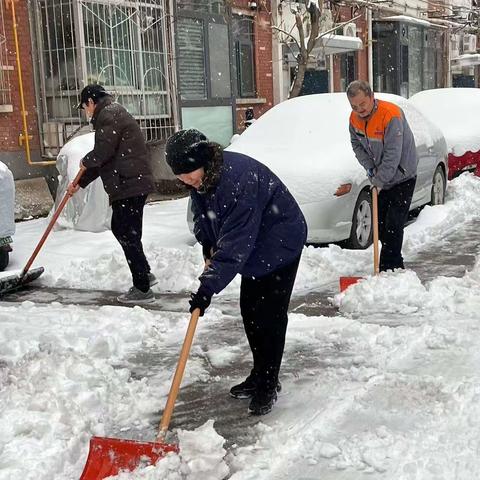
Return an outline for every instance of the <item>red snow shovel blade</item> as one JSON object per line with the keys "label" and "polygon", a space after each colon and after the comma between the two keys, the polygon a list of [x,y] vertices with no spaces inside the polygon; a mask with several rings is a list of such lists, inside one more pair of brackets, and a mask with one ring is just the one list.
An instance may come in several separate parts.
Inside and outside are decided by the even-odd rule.
{"label": "red snow shovel blade", "polygon": [[340,277],[339,281],[340,283],[340,292],[342,292],[352,285],[355,284],[361,280],[363,280],[363,277]]}
{"label": "red snow shovel blade", "polygon": [[123,470],[131,471],[142,465],[153,465],[160,459],[164,457],[170,452],[178,453],[179,450],[177,445],[161,443],[145,442],[140,442],[131,440],[97,437],[92,437],[87,461],[82,474],[79,480],[100,480],[117,474]]}
{"label": "red snow shovel blade", "polygon": [[40,267],[30,270],[22,277],[22,274],[11,275],[6,277],[0,278],[0,296],[5,293],[15,290],[35,280],[42,275],[44,271],[44,267]]}

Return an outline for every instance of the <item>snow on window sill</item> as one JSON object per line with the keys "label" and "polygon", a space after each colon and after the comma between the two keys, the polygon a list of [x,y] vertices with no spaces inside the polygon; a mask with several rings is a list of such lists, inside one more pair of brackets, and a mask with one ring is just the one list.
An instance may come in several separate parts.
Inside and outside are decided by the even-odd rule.
{"label": "snow on window sill", "polygon": [[266,103],[266,99],[264,98],[237,98],[236,100],[236,104],[238,105],[257,104],[262,104]]}

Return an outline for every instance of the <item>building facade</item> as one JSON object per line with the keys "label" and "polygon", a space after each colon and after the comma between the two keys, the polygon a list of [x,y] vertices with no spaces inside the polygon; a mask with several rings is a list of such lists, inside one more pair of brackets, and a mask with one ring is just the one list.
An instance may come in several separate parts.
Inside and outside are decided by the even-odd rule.
{"label": "building facade", "polygon": [[[357,78],[367,79],[377,91],[392,93],[408,97],[421,90],[453,86],[478,86],[478,65],[480,57],[477,53],[478,19],[479,10],[471,0],[453,0],[432,2],[425,0],[397,0],[392,2],[351,0],[340,2],[322,2],[323,16],[329,18],[320,31],[333,33],[318,39],[316,47],[312,50],[305,82],[307,88],[302,90],[302,94],[344,91],[349,82]],[[274,35],[273,56],[274,60],[275,102],[282,101],[288,98],[290,85],[296,65],[294,39]],[[283,31],[296,32],[294,16],[298,2],[277,0],[274,10],[274,25],[280,25]],[[352,39],[358,39],[361,45],[354,43]]]}
{"label": "building facade", "polygon": [[[261,3],[238,0],[232,3],[221,0],[120,0],[113,2],[105,0],[15,0],[15,13],[9,7],[11,0],[0,0],[1,9],[0,38],[0,129],[2,133],[0,159],[9,165],[16,179],[53,174],[56,156],[63,145],[87,126],[86,119],[76,108],[80,91],[88,83],[99,82],[136,117],[146,138],[157,179],[172,179],[165,165],[163,148],[167,138],[177,129],[194,127],[202,130],[214,141],[227,145],[234,133],[243,130],[248,123],[273,105],[271,12],[268,0]],[[25,145],[24,125],[28,132],[29,145]],[[20,95],[24,97],[25,109],[21,105]],[[24,78],[20,87],[19,71]]]}
{"label": "building facade", "polygon": [[[0,159],[9,165],[17,179],[55,175],[55,158],[63,144],[87,126],[85,118],[75,108],[80,90],[89,82],[102,83],[137,119],[148,143],[157,179],[172,179],[163,159],[165,139],[179,128],[197,127],[222,145],[227,145],[233,134],[242,130],[275,104],[288,98],[297,66],[295,13],[308,7],[309,1],[276,0],[23,0],[0,0]],[[390,2],[357,0],[325,1],[318,3],[321,8],[321,30],[310,56],[300,94],[344,91],[349,82],[357,78],[369,79],[375,90],[409,96],[423,89],[450,86],[478,86],[480,56],[477,52],[478,8],[469,0],[397,0]],[[309,35],[309,25],[306,21],[304,34]]]}

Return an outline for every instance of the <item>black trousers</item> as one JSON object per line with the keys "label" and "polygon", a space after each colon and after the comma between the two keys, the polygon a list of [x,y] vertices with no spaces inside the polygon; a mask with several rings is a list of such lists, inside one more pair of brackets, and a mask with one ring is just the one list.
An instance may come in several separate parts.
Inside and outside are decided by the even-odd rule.
{"label": "black trousers", "polygon": [[287,313],[300,259],[300,255],[294,262],[267,275],[259,278],[252,278],[242,277],[240,292],[240,305],[245,331],[253,356],[253,365],[252,374],[258,383],[259,388],[268,391],[275,389],[277,383],[284,350],[286,332],[288,321]]}
{"label": "black trousers", "polygon": [[144,253],[141,240],[142,234],[143,212],[147,196],[143,195],[112,202],[112,217],[111,226],[112,232],[122,247],[131,272],[134,286],[143,292],[147,292],[150,288],[148,275],[150,271],[150,267]]}
{"label": "black trousers", "polygon": [[380,271],[385,271],[399,268],[404,269],[403,257],[401,252],[403,241],[405,223],[407,218],[416,182],[416,177],[396,185],[388,190],[381,190],[378,197],[379,238],[382,244],[380,255],[379,267]]}

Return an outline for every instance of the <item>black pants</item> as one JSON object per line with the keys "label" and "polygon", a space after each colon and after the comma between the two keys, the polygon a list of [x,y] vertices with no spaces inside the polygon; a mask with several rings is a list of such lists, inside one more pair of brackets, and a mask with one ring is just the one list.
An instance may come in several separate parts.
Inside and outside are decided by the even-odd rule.
{"label": "black pants", "polygon": [[142,232],[143,212],[147,195],[138,196],[112,202],[112,219],[111,224],[112,232],[122,247],[131,272],[134,286],[143,292],[147,292],[150,288],[148,275],[150,271],[150,267],[144,253],[141,240],[142,236]]}
{"label": "black pants", "polygon": [[253,368],[252,373],[258,382],[259,388],[268,391],[275,390],[283,355],[288,318],[287,313],[300,259],[300,255],[294,262],[267,275],[259,278],[250,278],[242,277],[240,293],[240,306],[246,334],[253,356]]}
{"label": "black pants", "polygon": [[405,223],[407,219],[416,181],[416,177],[396,185],[388,190],[381,190],[378,197],[379,238],[382,244],[379,266],[380,271],[392,270],[399,268],[404,268],[403,258],[401,253],[403,241]]}

